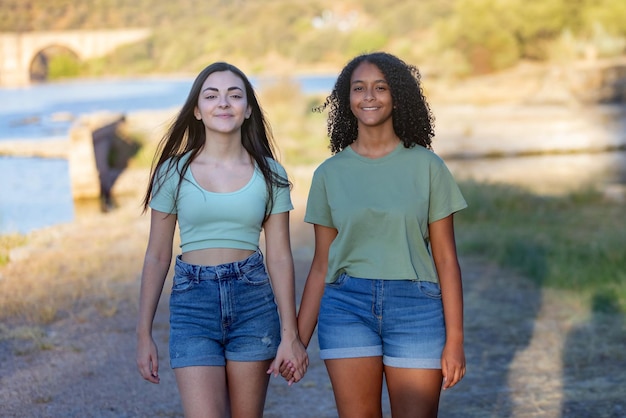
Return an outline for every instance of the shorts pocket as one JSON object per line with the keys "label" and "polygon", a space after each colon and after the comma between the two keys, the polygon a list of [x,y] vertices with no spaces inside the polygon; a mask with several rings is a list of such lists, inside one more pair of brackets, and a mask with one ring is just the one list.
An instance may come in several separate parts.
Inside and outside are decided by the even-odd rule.
{"label": "shorts pocket", "polygon": [[349,277],[345,272],[340,274],[334,282],[328,283],[325,285],[332,288],[340,288],[348,281]]}
{"label": "shorts pocket", "polygon": [[245,271],[242,272],[242,280],[246,283],[252,285],[264,285],[269,283],[269,277],[264,265],[265,264],[260,263]]}
{"label": "shorts pocket", "polygon": [[180,293],[185,292],[193,288],[195,281],[188,277],[184,276],[178,276],[176,275],[173,277],[172,290],[173,293]]}
{"label": "shorts pocket", "polygon": [[418,281],[417,284],[420,291],[424,296],[434,299],[441,299],[441,289],[438,283],[431,282],[427,281]]}

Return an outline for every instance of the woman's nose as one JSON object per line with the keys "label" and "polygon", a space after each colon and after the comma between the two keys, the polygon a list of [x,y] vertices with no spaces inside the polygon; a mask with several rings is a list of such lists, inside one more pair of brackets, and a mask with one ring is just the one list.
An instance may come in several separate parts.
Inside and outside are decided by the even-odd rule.
{"label": "woman's nose", "polygon": [[228,98],[225,96],[219,98],[218,106],[224,108],[229,106]]}

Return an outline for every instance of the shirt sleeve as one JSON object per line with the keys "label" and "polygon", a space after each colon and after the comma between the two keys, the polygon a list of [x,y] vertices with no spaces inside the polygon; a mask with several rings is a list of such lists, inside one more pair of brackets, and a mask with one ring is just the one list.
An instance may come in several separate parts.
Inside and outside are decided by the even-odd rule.
{"label": "shirt sleeve", "polygon": [[444,218],[467,207],[467,204],[457,184],[449,170],[443,161],[439,160],[437,164],[433,164],[432,168],[434,172],[432,173],[430,189],[429,219],[428,222],[431,223]]}
{"label": "shirt sleeve", "polygon": [[154,179],[151,199],[149,205],[153,209],[164,213],[175,214],[177,213],[176,197],[176,191],[178,184],[178,177],[175,167],[168,169],[169,163],[165,162],[158,168]]}
{"label": "shirt sleeve", "polygon": [[309,192],[305,214],[304,221],[308,223],[321,225],[328,227],[335,228],[333,221],[329,203],[323,174],[318,167],[313,176],[311,186]]}
{"label": "shirt sleeve", "polygon": [[[272,189],[273,195],[273,205],[270,214],[273,214],[287,212],[294,208],[291,199],[289,186],[281,187],[274,185]],[[278,162],[274,161],[271,166],[273,171],[281,177],[287,182],[288,178],[286,171]]]}

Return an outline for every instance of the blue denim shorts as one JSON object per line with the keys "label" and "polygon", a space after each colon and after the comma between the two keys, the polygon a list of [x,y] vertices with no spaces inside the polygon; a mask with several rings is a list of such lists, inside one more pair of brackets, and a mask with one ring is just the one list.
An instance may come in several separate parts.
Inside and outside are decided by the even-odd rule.
{"label": "blue denim shorts", "polygon": [[370,279],[355,278],[343,273],[335,282],[326,284],[320,308],[318,327],[318,335],[321,359],[331,359],[382,356],[384,365],[402,368],[441,369],[441,356],[445,341],[445,330],[440,286],[436,283],[421,281]]}
{"label": "blue denim shorts", "polygon": [[180,256],[176,257],[175,271],[170,299],[170,338],[169,343],[171,368],[193,366],[225,366],[226,360],[239,361],[261,361],[274,358],[280,341],[280,323],[274,296],[261,252],[258,251],[245,260],[214,266],[204,266],[189,264],[181,260]]}

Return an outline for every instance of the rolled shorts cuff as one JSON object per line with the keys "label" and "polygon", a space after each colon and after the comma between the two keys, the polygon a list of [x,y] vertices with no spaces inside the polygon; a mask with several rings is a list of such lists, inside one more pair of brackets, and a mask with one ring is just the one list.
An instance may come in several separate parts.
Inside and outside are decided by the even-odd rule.
{"label": "rolled shorts cuff", "polygon": [[170,358],[170,367],[173,369],[186,367],[203,366],[225,366],[225,359],[221,356],[205,356],[201,358],[188,358],[184,357],[178,358]]}
{"label": "rolled shorts cuff", "polygon": [[404,358],[393,357],[387,356],[383,356],[383,364],[387,366],[399,368],[422,369],[441,369],[441,359],[426,359]]}
{"label": "rolled shorts cuff", "polygon": [[348,347],[342,348],[324,349],[320,350],[320,357],[322,360],[331,359],[352,358],[365,357],[369,357],[382,356],[382,346],[369,346],[367,347]]}

